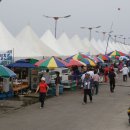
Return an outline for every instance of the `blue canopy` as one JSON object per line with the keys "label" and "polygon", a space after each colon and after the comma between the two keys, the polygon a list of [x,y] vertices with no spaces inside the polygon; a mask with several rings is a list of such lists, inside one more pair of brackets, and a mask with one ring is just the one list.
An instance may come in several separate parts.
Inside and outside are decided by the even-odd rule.
{"label": "blue canopy", "polygon": [[35,66],[33,64],[29,63],[29,61],[25,59],[22,59],[18,60],[14,63],[7,65],[7,67],[16,68],[16,67],[21,68],[35,68]]}
{"label": "blue canopy", "polygon": [[15,62],[17,63],[14,63],[7,65],[7,67],[16,68],[16,67],[21,68],[34,68],[36,67],[32,64],[25,62],[20,62],[22,63]]}

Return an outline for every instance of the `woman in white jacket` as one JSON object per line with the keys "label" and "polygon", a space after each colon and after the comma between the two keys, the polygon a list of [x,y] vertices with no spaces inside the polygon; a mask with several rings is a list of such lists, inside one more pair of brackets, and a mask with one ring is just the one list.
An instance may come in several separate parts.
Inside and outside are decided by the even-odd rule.
{"label": "woman in white jacket", "polygon": [[123,81],[127,81],[127,76],[129,72],[129,70],[127,66],[126,65],[125,63],[123,69],[119,70],[122,71],[123,79]]}

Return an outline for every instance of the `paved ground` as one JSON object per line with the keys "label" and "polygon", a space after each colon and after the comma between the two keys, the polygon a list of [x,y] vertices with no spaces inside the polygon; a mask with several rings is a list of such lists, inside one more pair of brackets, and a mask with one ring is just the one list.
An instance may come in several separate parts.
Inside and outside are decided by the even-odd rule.
{"label": "paved ground", "polygon": [[101,85],[100,87],[100,91],[99,95],[94,96],[93,99],[93,103],[89,103],[86,105],[82,105],[82,101],[83,95],[81,91],[73,92],[66,92],[62,96],[58,97],[54,97],[46,100],[45,108],[41,109],[39,108],[40,104],[38,103],[16,110],[13,111],[6,114],[1,114],[0,117],[0,130],[129,130],[130,128],[128,124],[127,110],[130,105],[130,79],[126,82],[128,83],[123,83],[121,78],[119,78],[117,84],[116,88],[115,93],[110,93],[109,91],[109,87],[106,83],[106,85]]}

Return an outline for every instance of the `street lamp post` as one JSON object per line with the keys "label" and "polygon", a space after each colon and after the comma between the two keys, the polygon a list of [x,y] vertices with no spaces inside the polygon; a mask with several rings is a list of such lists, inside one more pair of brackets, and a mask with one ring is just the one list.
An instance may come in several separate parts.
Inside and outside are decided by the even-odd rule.
{"label": "street lamp post", "polygon": [[96,33],[102,33],[103,34],[103,38],[102,39],[104,42],[105,38],[105,34],[106,36],[107,32],[102,32],[96,31]]}
{"label": "street lamp post", "polygon": [[85,28],[89,29],[89,41],[91,41],[91,37],[92,29],[96,28],[100,28],[102,26],[98,26],[96,27],[81,27],[81,29],[85,29]]}
{"label": "street lamp post", "polygon": [[[91,37],[92,29],[96,28],[100,28],[102,26],[98,26],[96,27],[79,27],[82,29],[87,29],[85,28],[89,29],[89,42],[91,42]],[[89,51],[89,55],[91,55],[91,45],[90,43]]]}
{"label": "street lamp post", "polygon": [[[111,30],[108,35],[107,44],[105,52],[106,55],[107,53],[107,52],[109,41],[111,37],[111,33],[113,33],[113,31]],[[111,28],[112,30],[112,25]]]}
{"label": "street lamp post", "polygon": [[125,44],[126,38],[125,36],[123,39],[124,40],[124,44]]}
{"label": "street lamp post", "polygon": [[72,15],[70,15],[59,17],[55,17],[44,15],[43,14],[44,17],[49,18],[53,18],[55,21],[55,39],[57,36],[57,21],[61,18],[68,18]]}
{"label": "street lamp post", "polygon": [[105,40],[105,36],[107,32],[102,32],[103,34],[103,42]]}
{"label": "street lamp post", "polygon": [[115,39],[115,43],[116,43],[117,35],[114,35]]}

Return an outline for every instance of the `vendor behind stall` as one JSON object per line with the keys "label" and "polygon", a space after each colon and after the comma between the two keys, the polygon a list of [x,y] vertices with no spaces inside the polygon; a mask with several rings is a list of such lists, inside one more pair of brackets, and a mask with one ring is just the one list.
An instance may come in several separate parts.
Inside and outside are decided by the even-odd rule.
{"label": "vendor behind stall", "polygon": [[49,73],[49,69],[47,69],[45,73],[42,75],[44,76],[46,80],[46,83],[50,88],[51,84],[51,77]]}
{"label": "vendor behind stall", "polygon": [[59,86],[61,83],[60,71],[59,73],[57,70],[56,75],[55,81],[56,89],[56,96],[59,96]]}

